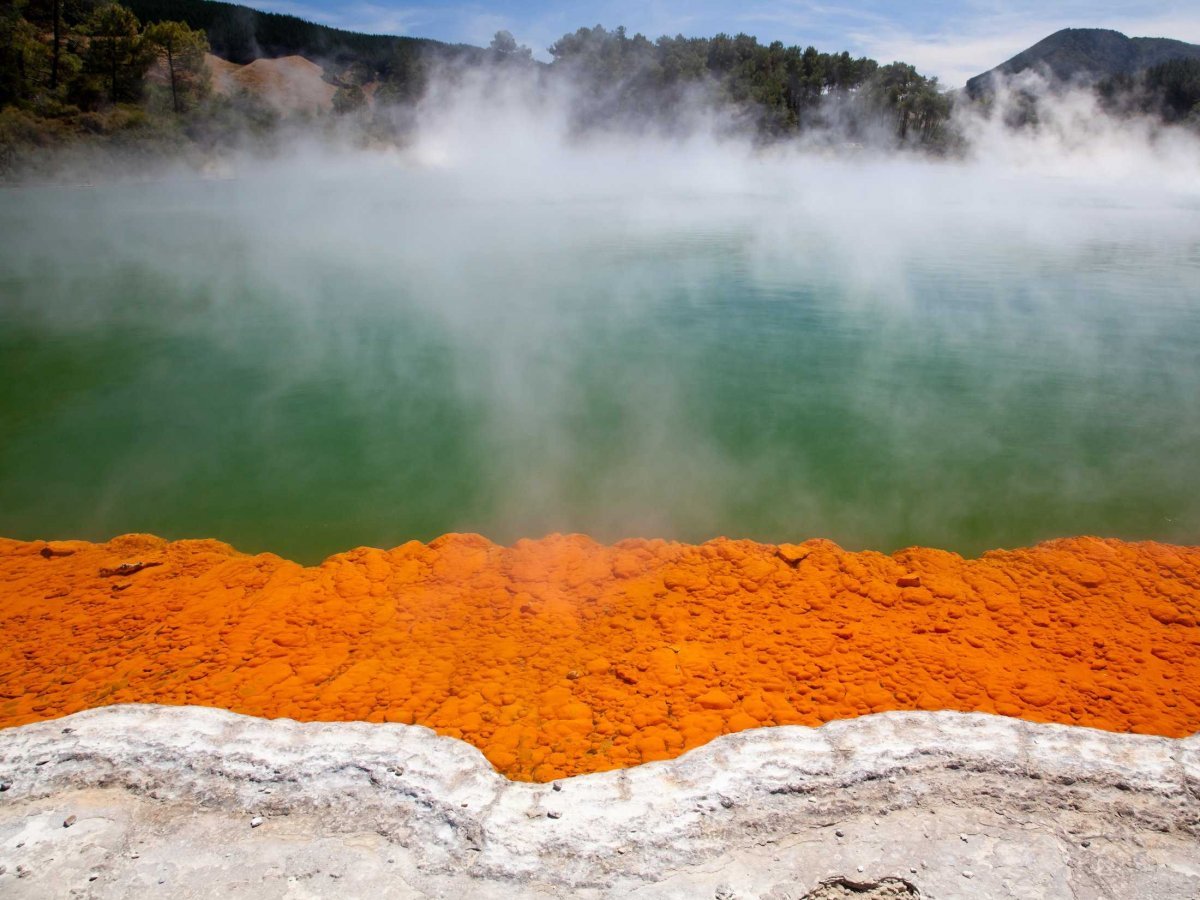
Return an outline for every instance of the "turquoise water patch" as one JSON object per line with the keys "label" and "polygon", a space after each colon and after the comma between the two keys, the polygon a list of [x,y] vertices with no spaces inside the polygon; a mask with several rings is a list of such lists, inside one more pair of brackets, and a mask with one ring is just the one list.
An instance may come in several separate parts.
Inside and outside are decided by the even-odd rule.
{"label": "turquoise water patch", "polygon": [[1190,199],[1022,178],[981,188],[967,171],[924,166],[899,188],[847,167],[736,193],[629,192],[571,200],[469,193],[445,173],[367,167],[313,179],[287,169],[234,180],[8,190],[0,215],[0,534],[22,538],[105,538],[128,531],[219,539],[309,562],[356,545],[390,546],[451,531],[478,531],[499,542],[556,531],[701,540],[720,535],[778,541],[828,537],[850,548],[896,549],[916,542],[971,553],[1077,533],[1195,543],[1200,537],[1200,211]]}

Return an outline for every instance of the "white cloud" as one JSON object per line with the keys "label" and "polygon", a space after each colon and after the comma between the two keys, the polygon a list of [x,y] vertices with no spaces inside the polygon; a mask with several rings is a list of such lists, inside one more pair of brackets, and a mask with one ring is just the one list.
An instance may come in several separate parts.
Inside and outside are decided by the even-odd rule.
{"label": "white cloud", "polygon": [[889,17],[864,10],[809,2],[790,2],[751,6],[737,15],[738,21],[751,22],[760,22],[785,28],[796,34],[805,31],[818,31],[826,33],[837,25],[845,26],[851,23],[857,23],[857,28],[866,25],[885,27],[892,21]]}
{"label": "white cloud", "polygon": [[480,46],[488,46],[497,32],[503,30],[510,31],[520,44],[520,39],[517,35],[518,30],[506,16],[479,10],[468,14],[462,27],[463,41]]}
{"label": "white cloud", "polygon": [[1132,37],[1167,37],[1194,43],[1200,43],[1200,11],[1191,14],[1187,13],[1112,19],[1112,26]]}
{"label": "white cloud", "polygon": [[1012,33],[969,37],[949,34],[915,35],[895,31],[886,33],[855,33],[850,36],[870,56],[885,64],[899,60],[912,64],[923,74],[937,76],[945,87],[961,87],[969,78],[1005,61],[1063,26],[1037,24]]}

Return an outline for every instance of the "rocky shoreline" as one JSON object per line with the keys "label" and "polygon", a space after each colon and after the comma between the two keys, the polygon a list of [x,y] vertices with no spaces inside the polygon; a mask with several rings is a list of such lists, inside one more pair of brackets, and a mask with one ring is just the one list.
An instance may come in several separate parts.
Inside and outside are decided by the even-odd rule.
{"label": "rocky shoreline", "polygon": [[535,785],[506,780],[472,746],[416,725],[270,721],[207,708],[124,704],[0,731],[0,893],[14,897],[302,897],[375,895],[389,897],[676,897],[685,898],[982,897],[1193,898],[1200,895],[1200,737],[1171,739],[952,712],[889,712],[812,727],[760,728],[722,737],[673,760]]}

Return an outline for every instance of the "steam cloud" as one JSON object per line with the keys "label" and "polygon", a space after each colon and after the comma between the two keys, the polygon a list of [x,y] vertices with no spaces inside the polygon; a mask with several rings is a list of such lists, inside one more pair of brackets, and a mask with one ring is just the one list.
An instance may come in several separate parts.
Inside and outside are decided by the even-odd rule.
{"label": "steam cloud", "polygon": [[20,410],[0,451],[0,532],[17,536],[104,536],[130,530],[220,538],[309,560],[358,543],[387,545],[453,530],[479,531],[501,542],[561,529],[607,539],[639,535],[702,539],[721,534],[787,541],[816,536],[887,550],[915,541],[969,552],[1080,532],[1195,542],[1200,533],[1200,143],[1191,132],[1101,116],[1086,91],[1041,92],[1038,129],[1007,129],[1003,90],[989,116],[961,107],[955,125],[968,142],[961,158],[939,160],[852,145],[833,129],[800,145],[754,146],[701,98],[669,131],[580,133],[571,92],[472,75],[435,83],[418,112],[414,141],[402,148],[357,148],[348,138],[293,135],[278,154],[229,156],[202,178],[182,168],[148,181],[102,180],[93,169],[74,173],[97,186],[10,188],[0,215],[4,381],[45,392],[37,404],[11,396],[0,409]]}

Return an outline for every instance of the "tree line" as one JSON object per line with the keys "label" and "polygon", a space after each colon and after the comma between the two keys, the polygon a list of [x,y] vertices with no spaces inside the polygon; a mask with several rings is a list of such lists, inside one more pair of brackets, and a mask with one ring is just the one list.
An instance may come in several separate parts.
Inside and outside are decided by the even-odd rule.
{"label": "tree line", "polygon": [[364,86],[375,83],[375,104],[411,106],[422,97],[433,67],[461,70],[479,66],[525,67],[546,83],[568,77],[579,90],[575,120],[581,129],[653,122],[668,123],[692,110],[700,87],[709,106],[735,115],[739,124],[767,140],[837,124],[853,134],[881,124],[901,142],[934,145],[949,114],[950,102],[936,82],[903,63],[881,66],[873,60],[774,43],[763,46],[753,36],[720,34],[712,38],[662,37],[656,40],[597,25],[564,35],[549,48],[552,63],[539,63],[506,32],[499,32],[489,48],[466,48],[429,41],[354,34],[210,0],[130,0],[148,20],[144,26],[131,7],[106,0],[13,0],[0,17],[0,106],[16,106],[46,117],[101,110],[122,104],[164,107],[179,115],[203,106],[212,82],[203,58],[214,42],[225,57],[244,63],[258,54],[300,53],[321,62],[338,90],[333,109],[342,114],[361,111],[367,104]]}
{"label": "tree line", "polygon": [[660,120],[687,108],[701,86],[716,109],[735,112],[764,140],[792,136],[808,130],[832,130],[847,138],[879,130],[902,142],[935,146],[942,140],[951,109],[950,97],[940,89],[936,78],[923,77],[913,66],[900,62],[884,65],[865,57],[852,57],[848,52],[824,53],[813,47],[786,46],[778,41],[765,45],[748,34],[719,34],[712,38],[664,37],[651,41],[641,34],[629,35],[623,27],[610,31],[598,25],[563,36],[550,47],[551,70],[563,70],[583,86],[582,96],[593,98],[578,111],[584,122],[643,116]]}
{"label": "tree line", "polygon": [[[453,77],[484,68],[497,79],[518,76],[541,88],[570,84],[570,113],[576,130],[688,128],[697,109],[717,115],[726,127],[768,143],[808,135],[842,144],[860,142],[947,152],[957,147],[951,116],[955,102],[968,102],[902,61],[883,65],[872,59],[773,42],[765,45],[749,34],[650,38],[598,25],[565,34],[548,48],[550,63],[539,62],[507,32],[498,32],[487,49],[417,39],[355,34],[213,0],[128,0],[129,6],[106,0],[10,0],[0,13],[0,158],[14,143],[45,144],[83,134],[139,130],[154,137],[210,146],[251,130],[269,134],[282,114],[254,94],[215,96],[205,55],[213,48],[235,61],[297,53],[320,63],[335,89],[330,118],[359,125],[367,137],[401,141],[435,71]],[[1098,89],[1110,112],[1159,115],[1166,122],[1200,123],[1200,61],[1176,61],[1102,83]]]}
{"label": "tree line", "polygon": [[257,58],[296,55],[341,66],[359,62],[375,72],[381,72],[390,65],[394,55],[421,54],[470,60],[478,58],[484,51],[478,47],[448,44],[423,38],[356,33],[314,23],[292,15],[260,11],[219,0],[125,0],[125,4],[144,22],[172,19],[187,22],[191,27],[206,31],[213,54],[237,64],[246,64]]}

